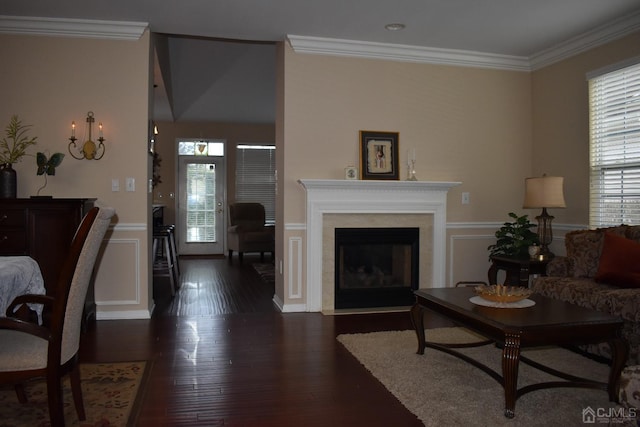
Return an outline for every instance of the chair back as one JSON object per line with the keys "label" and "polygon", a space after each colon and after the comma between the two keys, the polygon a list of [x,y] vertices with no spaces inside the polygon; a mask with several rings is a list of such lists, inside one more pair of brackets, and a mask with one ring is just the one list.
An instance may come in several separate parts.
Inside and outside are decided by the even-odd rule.
{"label": "chair back", "polygon": [[65,363],[75,355],[79,348],[82,315],[87,292],[101,244],[115,211],[109,207],[94,207],[86,214],[77,230],[71,245],[71,249],[59,276],[57,299],[53,306],[51,321],[52,334],[60,338],[54,338],[55,345],[50,345],[48,358],[50,362],[59,357],[59,363]]}
{"label": "chair back", "polygon": [[242,226],[243,229],[247,231],[252,230],[259,230],[263,228],[265,224],[265,208],[261,203],[249,202],[240,202],[236,203],[229,204],[229,226]]}

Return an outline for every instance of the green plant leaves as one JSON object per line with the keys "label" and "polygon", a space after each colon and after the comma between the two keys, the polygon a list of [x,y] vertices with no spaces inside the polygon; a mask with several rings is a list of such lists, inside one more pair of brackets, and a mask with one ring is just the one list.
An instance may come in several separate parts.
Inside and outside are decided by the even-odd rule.
{"label": "green plant leaves", "polygon": [[9,123],[5,129],[5,137],[0,140],[0,164],[11,164],[19,162],[26,153],[28,147],[37,143],[37,137],[30,138],[25,134],[32,125],[23,125],[17,115],[13,115]]}
{"label": "green plant leaves", "polygon": [[490,252],[490,256],[506,256],[515,257],[528,256],[528,247],[534,244],[539,244],[539,240],[537,234],[530,229],[536,226],[530,222],[527,215],[519,216],[512,212],[507,215],[515,221],[511,222],[505,222],[503,226],[495,232],[495,236],[497,240],[495,244],[491,245],[487,248]]}

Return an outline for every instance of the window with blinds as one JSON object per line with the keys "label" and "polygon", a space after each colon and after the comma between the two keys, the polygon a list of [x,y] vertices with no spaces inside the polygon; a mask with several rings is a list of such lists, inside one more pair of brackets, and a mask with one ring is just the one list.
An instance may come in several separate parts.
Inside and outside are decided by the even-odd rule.
{"label": "window with blinds", "polygon": [[635,64],[589,77],[590,142],[590,227],[613,226],[623,224],[640,224],[640,63],[637,59]]}
{"label": "window with blinds", "polygon": [[236,161],[236,178],[235,199],[239,202],[258,202],[263,204],[265,208],[266,220],[267,224],[275,224],[275,146],[271,145],[246,145],[242,144],[237,146]]}

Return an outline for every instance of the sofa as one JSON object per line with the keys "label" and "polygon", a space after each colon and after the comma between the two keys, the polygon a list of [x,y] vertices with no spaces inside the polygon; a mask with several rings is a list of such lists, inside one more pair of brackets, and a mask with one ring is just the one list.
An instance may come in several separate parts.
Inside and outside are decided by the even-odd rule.
{"label": "sofa", "polygon": [[[629,353],[626,365],[621,375],[618,393],[619,403],[633,416],[621,426],[638,426],[640,422],[636,417],[640,410],[640,226],[623,226],[573,231],[565,235],[566,256],[558,256],[552,259],[547,266],[546,275],[535,279],[532,285],[534,292],[539,294],[619,316],[623,319],[622,335],[629,345]],[[606,343],[583,346],[582,350],[595,356],[610,359],[610,346]]]}
{"label": "sofa", "polygon": [[[534,279],[532,287],[535,293],[619,316],[623,319],[622,335],[630,345],[627,366],[640,365],[640,226],[623,226],[603,228],[592,230],[579,230],[570,232],[565,235],[566,256],[558,256],[552,259],[547,266],[547,275]],[[607,343],[586,346],[582,349],[594,355],[610,359],[610,349]]]}

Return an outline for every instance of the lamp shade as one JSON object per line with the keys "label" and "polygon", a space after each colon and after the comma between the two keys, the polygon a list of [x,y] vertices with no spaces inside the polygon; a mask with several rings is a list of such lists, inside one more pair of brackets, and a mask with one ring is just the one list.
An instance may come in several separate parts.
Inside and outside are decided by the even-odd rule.
{"label": "lamp shade", "polygon": [[543,176],[544,177],[525,178],[525,199],[523,204],[523,208],[566,208],[563,191],[563,177]]}

